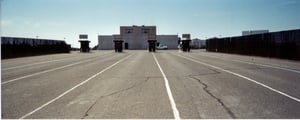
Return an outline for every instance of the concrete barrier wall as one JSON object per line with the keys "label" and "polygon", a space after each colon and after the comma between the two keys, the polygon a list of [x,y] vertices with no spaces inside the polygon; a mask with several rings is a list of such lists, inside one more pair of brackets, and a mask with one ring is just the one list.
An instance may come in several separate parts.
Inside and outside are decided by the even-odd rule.
{"label": "concrete barrier wall", "polygon": [[1,59],[13,58],[18,57],[32,56],[37,55],[51,54],[56,53],[69,53],[71,48],[70,49],[71,46],[66,44],[65,41],[55,40],[41,39],[27,38],[7,37],[1,37]]}
{"label": "concrete barrier wall", "polygon": [[231,53],[257,56],[270,57],[287,59],[296,60],[300,60],[300,29],[296,29],[298,30],[293,30],[276,32],[272,32],[268,33],[251,35],[243,36],[232,37],[220,38],[216,38],[208,39],[206,42],[206,50],[209,51],[216,52]]}

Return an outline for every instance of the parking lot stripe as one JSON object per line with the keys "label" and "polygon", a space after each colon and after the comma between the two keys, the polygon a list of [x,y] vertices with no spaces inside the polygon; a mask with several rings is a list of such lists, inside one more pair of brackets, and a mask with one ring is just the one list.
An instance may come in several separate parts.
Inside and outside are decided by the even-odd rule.
{"label": "parking lot stripe", "polygon": [[215,56],[210,55],[210,56],[197,54],[200,56],[215,58],[217,59],[230,61],[242,63],[247,64],[259,66],[266,67],[270,68],[283,70],[291,72],[299,73],[300,75],[300,71],[287,68],[289,66],[284,65],[284,67],[273,65],[263,64],[251,62],[244,61],[240,60],[236,60],[226,59]]}
{"label": "parking lot stripe", "polygon": [[76,65],[82,63],[89,61],[91,60],[89,59],[87,60],[86,60],[70,64],[55,68],[47,70],[46,70],[39,72],[31,74],[24,76],[9,80],[5,81],[1,83],[2,85],[12,82],[27,78],[38,75],[45,73],[51,72],[54,71],[68,67]]}
{"label": "parking lot stripe", "polygon": [[[194,62],[207,66],[223,71],[231,74],[245,79],[252,82],[264,87],[270,90],[280,94],[284,96],[289,98],[298,102],[300,102],[300,99],[292,96],[280,91],[269,86],[264,84],[252,79],[237,73],[221,68],[213,65],[198,61],[198,60],[187,57],[180,55],[175,55],[178,56]],[[176,54],[172,54],[174,55]]]}
{"label": "parking lot stripe", "polygon": [[300,75],[300,71],[295,70],[281,67],[270,65],[255,63],[249,62],[238,60],[232,60],[232,61],[248,64],[255,65],[265,67],[269,67],[270,68],[283,70],[291,72],[299,73]]}
{"label": "parking lot stripe", "polygon": [[27,75],[13,79],[2,82],[1,81],[1,85],[2,85],[12,82],[27,78],[42,74],[58,70],[68,67],[83,63],[90,61],[94,58],[96,57],[91,57],[91,59],[89,59],[82,61],[77,62],[70,64],[55,68],[46,70],[39,72]]}
{"label": "parking lot stripe", "polygon": [[75,89],[86,83],[92,79],[96,77],[106,71],[118,64],[123,61],[127,59],[131,56],[133,55],[130,55],[120,60],[109,66],[97,73],[87,79],[80,83],[68,90],[58,96],[51,100],[41,106],[26,114],[19,118],[20,119],[24,119],[29,116],[33,114],[43,108],[57,100],[70,92]]}
{"label": "parking lot stripe", "polygon": [[24,76],[9,80],[5,81],[1,83],[2,85],[12,82],[16,81],[30,77],[38,75],[49,72],[54,71],[68,67],[73,66],[78,64],[83,63],[89,60],[84,60],[86,61],[82,61],[74,63],[59,67],[43,71],[31,74]]}
{"label": "parking lot stripe", "polygon": [[40,62],[29,64],[23,65],[12,67],[2,69],[3,71],[13,69],[21,68],[30,66],[35,65],[44,64],[54,62],[60,61],[68,59],[71,59],[69,58],[65,58],[63,59],[54,60],[48,61]]}
{"label": "parking lot stripe", "polygon": [[176,104],[171,91],[168,80],[158,61],[155,55],[152,53],[152,54],[157,65],[160,71],[161,72],[164,79],[165,83],[166,90],[170,101],[173,112],[174,118],[177,120],[181,119],[180,118],[179,112],[176,106]]}

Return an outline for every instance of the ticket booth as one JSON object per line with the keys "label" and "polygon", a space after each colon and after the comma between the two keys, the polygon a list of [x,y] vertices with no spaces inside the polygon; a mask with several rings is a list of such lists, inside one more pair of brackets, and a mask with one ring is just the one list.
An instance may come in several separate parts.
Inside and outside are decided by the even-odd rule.
{"label": "ticket booth", "polygon": [[123,40],[114,40],[113,43],[114,41],[114,46],[115,52],[122,52],[123,50]]}
{"label": "ticket booth", "polygon": [[182,40],[182,51],[186,52],[190,52],[190,41],[192,40]]}
{"label": "ticket booth", "polygon": [[155,52],[156,48],[156,41],[158,40],[148,40],[148,46],[149,44],[148,48],[149,52]]}
{"label": "ticket booth", "polygon": [[90,47],[89,46],[90,41],[86,40],[79,40],[81,47],[80,48],[80,52],[89,52],[90,51]]}

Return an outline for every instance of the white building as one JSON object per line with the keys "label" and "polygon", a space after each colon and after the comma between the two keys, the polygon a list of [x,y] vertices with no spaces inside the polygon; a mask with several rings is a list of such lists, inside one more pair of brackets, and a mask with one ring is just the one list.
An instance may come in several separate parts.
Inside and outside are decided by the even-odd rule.
{"label": "white building", "polygon": [[[178,36],[176,35],[156,35],[156,26],[120,26],[120,36],[123,41],[123,48],[126,49],[147,49],[148,47],[148,40],[157,40],[157,43],[162,44],[168,46],[168,49],[177,49],[178,43]],[[98,49],[103,50],[110,50],[114,49],[113,35],[99,35],[98,38]]]}

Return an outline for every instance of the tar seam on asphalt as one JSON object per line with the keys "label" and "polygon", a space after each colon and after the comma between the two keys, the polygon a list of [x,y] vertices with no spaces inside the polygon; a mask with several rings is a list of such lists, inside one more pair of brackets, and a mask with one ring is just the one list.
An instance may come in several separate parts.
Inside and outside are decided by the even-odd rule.
{"label": "tar seam on asphalt", "polygon": [[203,73],[193,74],[188,75],[190,76],[200,76],[213,75],[219,74],[222,73],[215,69],[207,68],[212,71],[214,72],[207,73]]}
{"label": "tar seam on asphalt", "polygon": [[87,109],[84,115],[81,119],[85,119],[85,117],[89,116],[88,112],[95,106],[93,105],[96,105],[100,99],[104,99],[103,98],[118,94],[129,90],[136,87],[141,85],[147,82],[151,77],[146,77],[146,79],[141,82],[135,84],[130,87],[123,89],[122,89],[118,91],[116,91],[106,95],[98,97],[94,103]]}
{"label": "tar seam on asphalt", "polygon": [[[234,72],[230,71],[231,70],[224,69],[220,67],[215,66],[204,62],[202,62],[192,57],[187,57],[180,55],[175,55],[178,56],[194,62],[207,66],[217,69],[221,70],[225,72],[236,76],[247,80],[252,82],[256,84],[266,88],[272,91],[284,96],[296,101],[296,102],[300,102],[300,99],[292,96],[286,93],[280,91],[269,86],[255,80],[250,78]],[[174,55],[176,54],[172,54]]]}
{"label": "tar seam on asphalt", "polygon": [[220,102],[220,104],[230,116],[231,118],[236,119],[237,118],[234,114],[224,103],[221,99],[216,97],[216,96],[212,94],[208,88],[208,85],[204,83],[204,82],[197,78],[193,76],[188,76],[191,78],[196,80],[201,84],[204,86],[203,89],[204,91],[210,95],[210,96],[218,101],[219,104]]}

